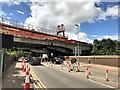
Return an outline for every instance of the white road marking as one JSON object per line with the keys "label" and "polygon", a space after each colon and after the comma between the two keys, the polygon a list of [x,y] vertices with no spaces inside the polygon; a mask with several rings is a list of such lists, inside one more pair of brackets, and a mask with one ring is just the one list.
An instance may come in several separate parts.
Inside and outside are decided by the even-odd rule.
{"label": "white road marking", "polygon": [[97,83],[104,86],[111,88],[116,88],[111,86],[110,86],[106,84],[101,83],[91,79],[87,79],[95,83]]}

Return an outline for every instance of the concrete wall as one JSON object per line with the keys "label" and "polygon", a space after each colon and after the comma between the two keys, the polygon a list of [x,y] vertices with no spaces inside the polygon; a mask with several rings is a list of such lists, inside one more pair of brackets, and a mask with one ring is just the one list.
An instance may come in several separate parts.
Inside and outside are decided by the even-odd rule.
{"label": "concrete wall", "polygon": [[[115,66],[115,67],[118,67],[118,63],[120,63],[119,59],[120,59],[120,56],[79,56],[79,57],[77,56],[76,58],[77,58],[78,61],[80,61],[80,62],[89,63],[90,60],[90,63],[92,63],[92,64],[100,64],[100,65]],[[67,61],[70,61],[72,58],[75,58],[75,56],[65,56],[65,57]],[[119,62],[118,62],[119,61]],[[119,66],[120,66],[120,65]]]}
{"label": "concrete wall", "polygon": [[15,56],[12,56],[4,55],[3,67],[3,71],[7,70],[13,62],[15,58],[13,57]]}

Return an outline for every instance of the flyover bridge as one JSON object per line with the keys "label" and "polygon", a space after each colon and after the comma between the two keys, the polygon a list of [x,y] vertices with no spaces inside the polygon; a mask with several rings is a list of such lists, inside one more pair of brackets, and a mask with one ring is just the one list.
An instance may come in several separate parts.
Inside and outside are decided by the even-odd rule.
{"label": "flyover bridge", "polygon": [[0,17],[0,33],[11,35],[15,36],[14,37],[14,47],[19,48],[25,48],[29,49],[38,50],[44,53],[52,53],[56,54],[57,51],[57,54],[71,55],[74,54],[74,48],[78,46],[79,44],[79,48],[78,52],[79,51],[89,50],[90,49],[90,45],[88,43],[80,42],[79,43],[75,40],[68,40],[68,38],[64,36],[59,36],[55,34],[58,32],[48,29],[39,27],[28,24],[17,22],[19,21],[16,21],[2,17]]}

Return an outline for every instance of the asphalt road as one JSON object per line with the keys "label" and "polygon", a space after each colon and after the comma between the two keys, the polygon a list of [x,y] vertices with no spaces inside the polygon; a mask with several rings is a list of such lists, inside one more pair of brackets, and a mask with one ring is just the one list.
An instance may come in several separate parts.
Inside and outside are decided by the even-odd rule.
{"label": "asphalt road", "polygon": [[55,69],[57,68],[54,66],[53,67],[47,66],[42,65],[44,66],[37,65],[39,66],[31,66],[32,71],[34,72],[39,79],[45,86],[47,88],[90,88],[88,89],[92,88],[90,89],[95,88],[109,88],[108,86],[104,85],[100,84],[102,83],[93,82],[93,81],[86,78],[85,77],[85,73],[83,74],[78,75],[78,74],[71,73],[63,71],[59,69]]}

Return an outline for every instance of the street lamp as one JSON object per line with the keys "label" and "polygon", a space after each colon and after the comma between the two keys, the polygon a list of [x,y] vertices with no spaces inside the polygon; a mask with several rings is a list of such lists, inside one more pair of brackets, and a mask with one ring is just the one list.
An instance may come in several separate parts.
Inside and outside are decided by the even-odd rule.
{"label": "street lamp", "polygon": [[79,55],[79,25],[77,24],[74,25],[77,27],[77,37],[78,41],[77,45],[78,51],[77,49],[78,53],[78,57]]}

